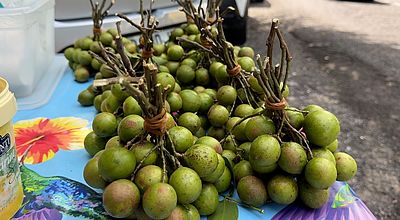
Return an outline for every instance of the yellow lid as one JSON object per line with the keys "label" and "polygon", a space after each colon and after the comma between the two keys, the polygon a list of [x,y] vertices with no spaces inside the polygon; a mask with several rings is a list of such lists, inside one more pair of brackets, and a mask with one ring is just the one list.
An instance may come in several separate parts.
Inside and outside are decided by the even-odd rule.
{"label": "yellow lid", "polygon": [[1,127],[8,122],[11,121],[16,112],[16,100],[13,93],[9,91],[9,86],[6,80],[0,77],[0,127]]}

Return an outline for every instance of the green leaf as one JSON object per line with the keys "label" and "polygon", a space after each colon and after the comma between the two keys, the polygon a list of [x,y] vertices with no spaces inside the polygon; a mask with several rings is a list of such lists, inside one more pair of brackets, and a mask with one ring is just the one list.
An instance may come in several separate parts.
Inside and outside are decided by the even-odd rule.
{"label": "green leaf", "polygon": [[208,220],[237,220],[238,218],[238,212],[239,212],[237,204],[236,203],[223,199],[225,200],[220,201],[216,210],[213,214],[207,217]]}
{"label": "green leaf", "polygon": [[223,158],[225,162],[226,168],[227,166],[231,174],[231,182],[229,188],[228,196],[231,197],[233,196],[236,184],[234,175],[233,168],[230,163],[228,159],[227,158],[223,156]]}

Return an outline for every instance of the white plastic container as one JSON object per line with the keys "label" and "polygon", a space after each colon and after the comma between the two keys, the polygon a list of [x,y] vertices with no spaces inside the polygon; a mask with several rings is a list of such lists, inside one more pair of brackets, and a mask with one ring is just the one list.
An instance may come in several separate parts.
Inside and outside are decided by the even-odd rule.
{"label": "white plastic container", "polygon": [[0,8],[0,76],[4,78],[9,82],[10,90],[14,92],[17,97],[22,97],[31,94],[41,77],[45,77],[44,74],[51,63],[55,55],[54,48],[54,0],[23,0],[21,7],[5,8]]}

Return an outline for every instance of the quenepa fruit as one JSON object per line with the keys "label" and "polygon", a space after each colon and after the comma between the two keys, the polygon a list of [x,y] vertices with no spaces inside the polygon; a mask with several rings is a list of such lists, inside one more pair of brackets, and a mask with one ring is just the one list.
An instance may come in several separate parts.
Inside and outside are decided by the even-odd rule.
{"label": "quenepa fruit", "polygon": [[103,205],[108,214],[115,218],[125,218],[133,214],[138,207],[140,202],[140,193],[138,189],[135,184],[128,180],[122,179],[113,182],[107,186],[103,193]]}
{"label": "quenepa fruit", "polygon": [[177,205],[177,196],[175,191],[173,187],[166,183],[157,183],[148,187],[143,195],[142,202],[143,208],[146,214],[150,217],[154,219],[162,219],[166,218],[171,215],[172,211],[174,210]]}
{"label": "quenepa fruit", "polygon": [[241,178],[237,186],[237,191],[240,198],[244,203],[258,207],[264,205],[268,197],[267,196],[267,191],[262,181],[258,178],[254,176],[246,176],[242,178]]}

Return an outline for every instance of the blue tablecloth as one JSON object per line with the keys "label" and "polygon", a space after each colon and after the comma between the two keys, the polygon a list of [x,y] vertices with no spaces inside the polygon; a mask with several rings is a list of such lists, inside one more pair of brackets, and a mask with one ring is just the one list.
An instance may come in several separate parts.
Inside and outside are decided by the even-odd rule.
{"label": "blue tablecloth", "polygon": [[[25,154],[25,164],[21,166],[21,174],[24,186],[25,198],[22,206],[14,219],[54,220],[59,219],[67,220],[72,219],[109,219],[102,207],[101,200],[101,194],[85,185],[82,174],[83,169],[89,157],[83,147],[83,139],[90,130],[91,123],[96,113],[94,107],[83,107],[76,101],[79,92],[88,87],[90,83],[79,84],[74,81],[72,71],[68,68],[48,103],[42,107],[32,110],[18,111],[14,119],[16,140],[18,154],[21,158]],[[263,206],[264,214],[245,208],[239,207],[239,219],[364,219],[376,219],[373,215],[346,183],[337,181],[331,189],[329,201],[321,209],[309,209],[298,203],[285,206],[272,203]]]}

